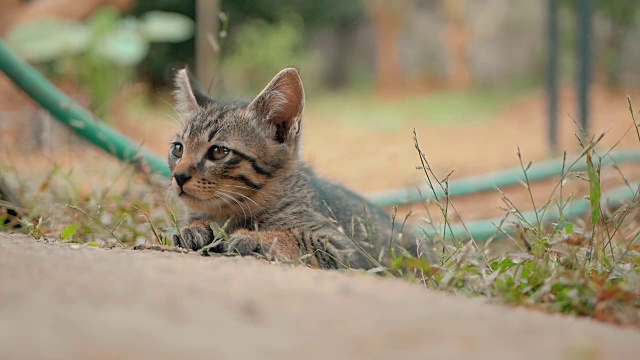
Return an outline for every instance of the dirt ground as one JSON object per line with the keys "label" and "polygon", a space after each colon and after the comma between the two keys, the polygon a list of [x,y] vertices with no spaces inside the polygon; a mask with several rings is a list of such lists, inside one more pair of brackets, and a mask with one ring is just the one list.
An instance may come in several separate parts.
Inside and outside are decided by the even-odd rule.
{"label": "dirt ground", "polygon": [[[226,258],[115,249],[111,250],[34,240],[23,235],[0,234],[0,358],[279,358],[432,358],[605,359],[630,358],[640,350],[640,332],[582,319],[485,304],[481,299],[469,299],[425,290],[407,283],[355,273],[324,271],[267,264],[254,259]],[[419,163],[411,137],[414,126],[433,169],[442,176],[455,168],[454,179],[517,165],[516,147],[519,143],[525,162],[544,159],[549,154],[545,141],[545,95],[538,91],[507,107],[489,121],[438,126],[420,119],[392,129],[347,125],[338,113],[328,124],[311,111],[305,117],[304,156],[320,173],[363,193],[420,184],[423,174],[414,167]],[[75,140],[64,140],[62,149],[27,152],[10,145],[10,140],[27,138],[30,126],[19,126],[23,134],[0,131],[0,142],[4,165],[17,169],[22,181],[40,185],[54,162],[71,175],[85,177],[78,191],[86,195],[117,173],[118,163],[101,152]],[[593,133],[610,130],[604,142],[606,149],[622,138],[619,148],[638,147],[638,140],[632,134],[622,137],[631,124],[624,95],[596,88],[593,95]],[[124,120],[117,124],[121,131],[163,155],[176,126],[164,115],[153,113],[135,122]],[[500,214],[501,200],[494,192],[454,200],[462,218],[469,220]],[[561,103],[561,147],[576,152],[575,129],[567,114],[574,114],[575,97],[565,89]],[[556,180],[534,183],[534,197],[539,204],[545,201]],[[507,190],[510,197],[527,211],[528,193],[517,188]],[[605,185],[621,184],[614,173],[607,173]],[[584,184],[572,179],[574,188],[584,190]],[[624,173],[635,174],[637,165],[624,169]]]}
{"label": "dirt ground", "polygon": [[637,329],[619,328],[589,320],[487,304],[482,301],[425,290],[407,283],[353,272],[324,271],[270,264],[250,258],[206,258],[195,255],[114,249],[110,250],[46,241],[36,241],[26,236],[0,233],[0,359],[70,359],[74,358],[115,359],[211,358],[216,359],[420,359],[614,359],[633,358],[640,350],[640,333]]}

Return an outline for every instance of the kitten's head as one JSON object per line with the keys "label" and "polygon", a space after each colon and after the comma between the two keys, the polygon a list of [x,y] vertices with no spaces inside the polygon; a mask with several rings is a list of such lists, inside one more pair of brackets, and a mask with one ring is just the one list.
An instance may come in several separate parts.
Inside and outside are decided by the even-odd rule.
{"label": "kitten's head", "polygon": [[182,117],[183,127],[171,144],[168,160],[172,175],[172,186],[181,199],[195,212],[212,212],[219,211],[238,214],[252,207],[260,197],[256,195],[289,174],[298,160],[300,147],[301,119],[304,103],[304,89],[297,69],[289,68],[279,72],[260,94],[250,102],[229,102],[214,100],[201,91],[198,85],[186,69],[178,71],[175,78],[176,88],[174,93],[177,109]]}

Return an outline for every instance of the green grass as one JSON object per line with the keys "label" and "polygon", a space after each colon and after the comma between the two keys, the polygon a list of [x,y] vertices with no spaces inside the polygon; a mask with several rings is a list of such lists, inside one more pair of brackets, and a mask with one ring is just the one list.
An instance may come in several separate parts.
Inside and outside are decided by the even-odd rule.
{"label": "green grass", "polygon": [[[126,164],[122,164],[112,167],[100,157],[108,157],[101,153],[95,161],[104,161],[106,165],[104,171],[100,176],[101,183],[93,186],[88,193],[83,185],[90,180],[72,171],[65,172],[55,164],[45,177],[28,187],[24,186],[26,182],[18,189],[23,200],[25,211],[21,220],[22,229],[37,239],[44,237],[54,237],[66,242],[90,243],[94,246],[108,246],[130,247],[140,243],[152,243],[167,244],[171,235],[175,230],[174,220],[179,209],[165,196],[166,188],[165,181]],[[5,176],[21,180],[22,176],[16,168],[0,163],[0,169]],[[0,222],[0,230],[12,230],[12,228],[3,229]]]}

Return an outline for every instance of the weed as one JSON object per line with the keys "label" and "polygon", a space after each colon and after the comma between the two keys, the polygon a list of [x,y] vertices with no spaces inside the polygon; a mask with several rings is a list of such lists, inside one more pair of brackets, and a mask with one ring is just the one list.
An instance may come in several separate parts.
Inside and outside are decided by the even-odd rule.
{"label": "weed", "polygon": [[[165,198],[166,185],[143,170],[130,165],[122,164],[90,148],[88,156],[92,161],[83,162],[83,172],[75,173],[55,164],[45,173],[30,174],[28,169],[21,169],[21,174],[9,164],[3,164],[3,175],[17,184],[16,191],[20,198],[24,200],[23,208],[31,210],[20,218],[22,229],[35,238],[50,237],[57,237],[63,240],[110,247],[114,245],[122,247],[130,247],[137,244],[146,243],[168,245],[171,237],[176,231],[179,214],[175,210],[171,199]],[[31,183],[20,179],[32,179]]]}
{"label": "weed", "polygon": [[78,227],[75,223],[64,228],[61,233],[60,238],[60,239],[64,241],[67,240],[71,241],[73,236],[76,232]]}
{"label": "weed", "polygon": [[29,233],[34,239],[39,240],[42,238],[43,234],[41,227],[42,222],[42,218],[38,217],[33,220],[33,222],[28,221],[23,219],[22,223],[26,228]]}
{"label": "weed", "polygon": [[[640,202],[638,185],[631,184],[618,168],[618,172],[634,196],[625,203],[612,208],[604,202],[601,161],[609,152],[599,156],[597,146],[604,134],[585,142],[578,137],[583,150],[577,161],[567,164],[565,152],[561,176],[544,205],[539,208],[535,202],[528,174],[531,163],[525,164],[519,147],[517,153],[524,176],[523,186],[528,193],[535,217],[527,217],[500,189],[496,189],[506,206],[507,217],[515,228],[515,236],[503,230],[503,222],[497,226],[496,236],[508,236],[520,250],[500,254],[493,251],[488,243],[481,248],[468,231],[465,240],[450,236],[453,220],[460,217],[448,193],[448,182],[451,172],[440,179],[432,171],[414,132],[414,140],[427,185],[433,194],[433,201],[442,214],[443,227],[438,226],[427,209],[430,217],[423,222],[438,236],[433,240],[442,254],[441,261],[429,277],[417,278],[425,287],[474,296],[484,296],[499,303],[528,306],[548,311],[587,316],[610,322],[640,326],[640,248],[637,244],[640,233],[637,218]],[[589,210],[583,219],[566,219],[563,209],[580,194],[573,193],[565,198],[564,186],[568,177],[575,177],[588,183]],[[394,259],[394,265],[400,264],[425,273],[425,266],[417,259]],[[572,172],[572,167],[580,161],[586,162],[586,174]],[[639,141],[640,133],[630,99],[629,108]],[[549,211],[554,205],[558,211]]]}

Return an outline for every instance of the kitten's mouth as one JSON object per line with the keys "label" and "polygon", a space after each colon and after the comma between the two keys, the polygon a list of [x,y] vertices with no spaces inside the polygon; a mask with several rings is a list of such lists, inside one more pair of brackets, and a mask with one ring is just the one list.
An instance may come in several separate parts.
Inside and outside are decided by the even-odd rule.
{"label": "kitten's mouth", "polygon": [[201,200],[195,196],[184,191],[184,189],[180,188],[179,187],[178,193],[178,197],[185,199],[196,200]]}
{"label": "kitten's mouth", "polygon": [[178,195],[179,197],[193,199],[195,200],[198,199],[197,197],[188,193],[181,189]]}
{"label": "kitten's mouth", "polygon": [[178,197],[182,199],[183,201],[187,201],[192,203],[196,202],[199,203],[207,201],[207,199],[201,197],[196,195],[194,195],[184,191],[185,190],[182,189],[178,190]]}

